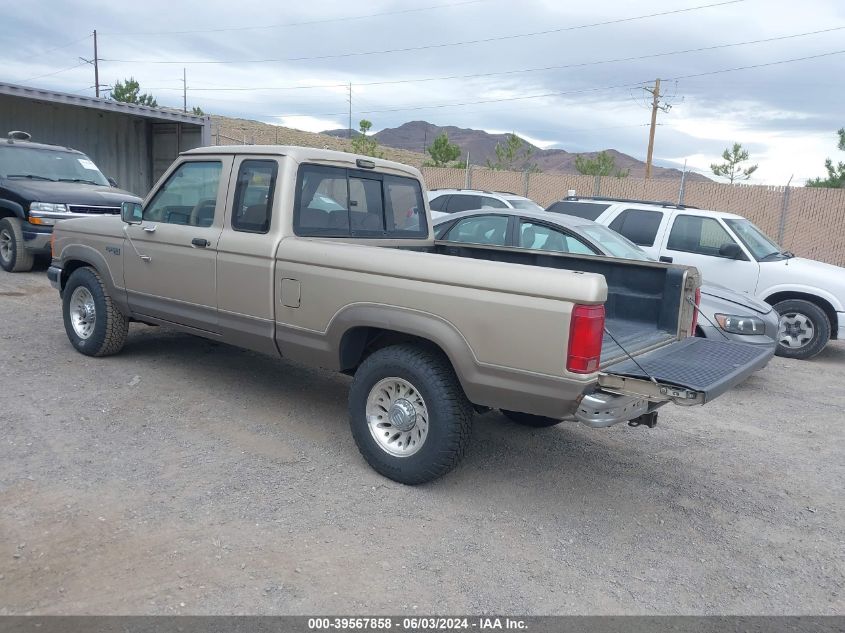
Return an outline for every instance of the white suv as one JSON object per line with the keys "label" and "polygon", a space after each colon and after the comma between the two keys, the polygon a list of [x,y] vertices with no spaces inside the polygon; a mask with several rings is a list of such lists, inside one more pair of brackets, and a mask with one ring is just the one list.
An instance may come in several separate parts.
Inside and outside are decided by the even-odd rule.
{"label": "white suv", "polygon": [[531,199],[508,192],[498,192],[464,189],[433,189],[428,192],[429,203],[433,218],[457,212],[487,208],[517,209],[529,211],[543,211],[543,208]]}
{"label": "white suv", "polygon": [[845,269],[825,263],[796,257],[785,251],[748,220],[738,215],[670,204],[614,199],[584,198],[570,196],[549,206],[546,210],[594,220],[609,227],[637,244],[651,256],[662,261],[698,267],[704,280],[755,296],[773,306],[780,316],[778,355],[801,359],[809,358],[819,353],[830,339],[845,338]]}

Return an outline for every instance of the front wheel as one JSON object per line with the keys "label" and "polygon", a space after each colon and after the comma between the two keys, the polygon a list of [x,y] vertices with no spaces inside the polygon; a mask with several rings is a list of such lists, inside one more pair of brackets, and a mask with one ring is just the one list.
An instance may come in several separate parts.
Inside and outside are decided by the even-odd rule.
{"label": "front wheel", "polygon": [[0,267],[9,272],[26,272],[32,270],[34,263],[34,257],[32,253],[26,250],[20,219],[12,217],[0,218]]}
{"label": "front wheel", "polygon": [[92,268],[84,267],[76,270],[72,273],[63,290],[63,319],[68,338],[77,351],[90,356],[105,356],[118,353],[124,345],[128,332],[128,319],[113,303],[99,274]]}
{"label": "front wheel", "polygon": [[829,340],[831,327],[829,320],[823,310],[815,304],[805,300],[791,299],[779,302],[773,306],[779,317],[778,345],[776,351],[777,356],[804,360],[817,355],[825,346]]}
{"label": "front wheel", "polygon": [[351,431],[360,452],[373,469],[392,480],[409,485],[425,483],[446,474],[456,466],[468,446],[471,430],[473,411],[448,360],[439,351],[408,344],[401,344],[380,349],[367,358],[356,371],[349,395],[349,408]]}

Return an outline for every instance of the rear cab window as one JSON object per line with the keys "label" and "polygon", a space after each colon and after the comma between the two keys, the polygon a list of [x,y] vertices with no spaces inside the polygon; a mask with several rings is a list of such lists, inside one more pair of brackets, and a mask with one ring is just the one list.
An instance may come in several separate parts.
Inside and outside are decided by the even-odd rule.
{"label": "rear cab window", "polygon": [[256,160],[250,159],[241,161],[238,173],[231,220],[232,227],[235,231],[257,233],[267,233],[270,227],[273,196],[278,170],[278,163],[274,160]]}
{"label": "rear cab window", "polygon": [[421,185],[415,178],[348,168],[303,164],[299,169],[294,215],[294,233],[301,236],[355,237],[403,239],[419,239],[429,236]]}

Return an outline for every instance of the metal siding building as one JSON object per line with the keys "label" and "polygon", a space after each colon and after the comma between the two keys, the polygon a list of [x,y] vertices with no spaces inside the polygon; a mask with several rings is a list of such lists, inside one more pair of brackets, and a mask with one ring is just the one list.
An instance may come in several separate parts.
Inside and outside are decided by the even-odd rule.
{"label": "metal siding building", "polygon": [[0,83],[0,139],[10,130],[22,130],[32,135],[32,141],[71,147],[87,154],[107,177],[113,177],[120,187],[143,197],[181,151],[211,144],[210,117],[192,115],[181,111],[143,106],[4,83]]}

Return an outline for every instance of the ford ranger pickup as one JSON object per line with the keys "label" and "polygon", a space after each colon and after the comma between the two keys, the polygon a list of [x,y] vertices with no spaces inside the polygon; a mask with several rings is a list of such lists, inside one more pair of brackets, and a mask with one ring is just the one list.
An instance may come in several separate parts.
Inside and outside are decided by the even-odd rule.
{"label": "ford ranger pickup", "polygon": [[273,146],[204,147],[182,153],[142,203],[125,202],[121,216],[63,220],[53,232],[53,261],[47,275],[61,294],[65,329],[72,345],[83,354],[99,357],[119,352],[126,342],[129,321],[168,326],[206,338],[353,375],[348,405],[352,434],[363,456],[376,471],[399,482],[414,485],[434,479],[454,468],[467,447],[474,413],[498,408],[517,423],[545,427],[568,419],[601,428],[622,422],[653,427],[660,405],[704,405],[767,363],[768,352],[746,344],[694,338],[699,274],[694,268],[661,263],[533,252],[482,244],[462,246],[435,242],[421,174],[414,168],[384,160],[312,148]]}

